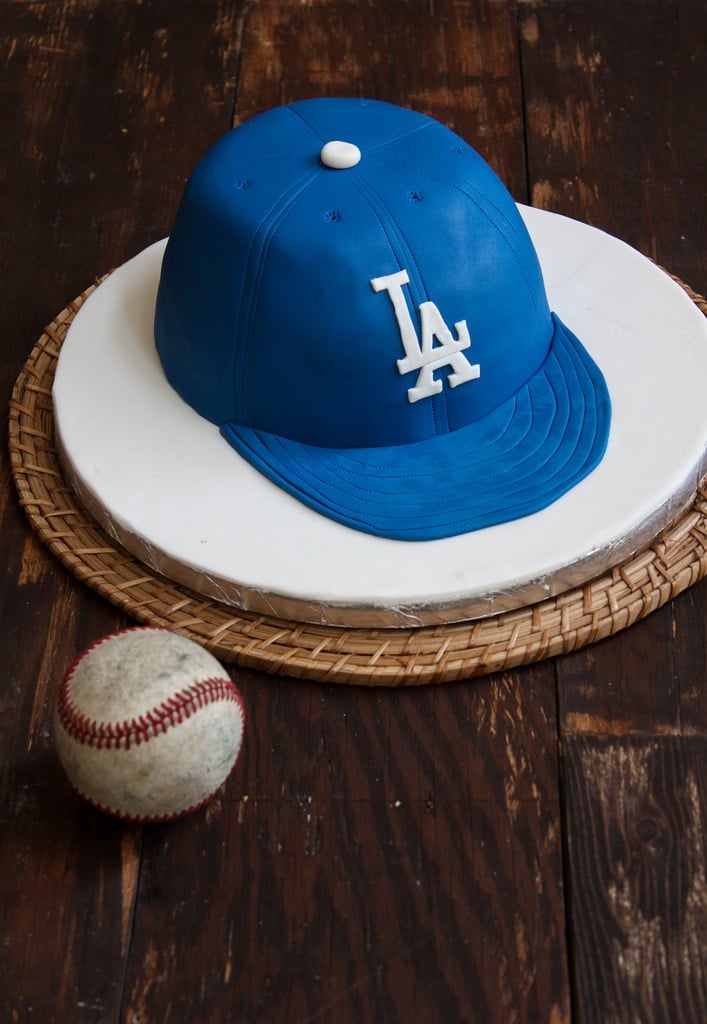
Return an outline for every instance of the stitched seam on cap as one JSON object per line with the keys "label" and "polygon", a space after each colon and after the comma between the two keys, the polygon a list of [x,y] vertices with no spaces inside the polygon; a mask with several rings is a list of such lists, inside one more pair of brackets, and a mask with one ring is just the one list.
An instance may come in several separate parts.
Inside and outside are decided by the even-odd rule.
{"label": "stitched seam on cap", "polygon": [[238,419],[252,421],[252,389],[245,386],[251,378],[251,365],[254,348],[252,338],[253,323],[260,306],[260,290],[270,248],[276,233],[297,200],[314,184],[321,172],[317,170],[308,173],[296,182],[287,193],[276,201],[261,220],[253,234],[246,263],[248,280],[252,280],[252,287],[248,288],[245,278],[237,319],[235,351],[239,348],[239,338],[242,338],[242,353],[239,360],[241,368],[240,374],[236,372],[237,361],[235,357],[232,369],[235,387],[239,388],[240,406],[243,412]]}
{"label": "stitched seam on cap", "polygon": [[[537,300],[536,291],[525,268],[524,263],[515,247],[515,240],[509,237],[509,232],[503,228],[512,228],[511,224],[501,209],[485,197],[479,190],[467,183],[461,184],[445,178],[433,178],[429,180],[439,182],[459,191],[469,199],[503,237],[517,264],[526,283],[534,307],[537,313],[541,312]],[[486,205],[495,211],[504,223],[500,224],[494,219],[484,207]],[[483,202],[470,193],[475,192],[482,197]],[[542,284],[542,273],[540,273],[540,284]]]}
{"label": "stitched seam on cap", "polygon": [[[415,126],[372,146],[364,147],[366,155],[370,155],[406,139],[420,131],[436,126],[435,121],[404,107],[410,115],[425,118],[424,122],[420,123]],[[309,101],[297,101],[286,108],[290,113],[298,117],[303,124],[323,143],[330,140],[316,124],[302,112],[299,104]],[[356,143],[355,139],[348,140]],[[351,101],[355,104],[355,99]]]}

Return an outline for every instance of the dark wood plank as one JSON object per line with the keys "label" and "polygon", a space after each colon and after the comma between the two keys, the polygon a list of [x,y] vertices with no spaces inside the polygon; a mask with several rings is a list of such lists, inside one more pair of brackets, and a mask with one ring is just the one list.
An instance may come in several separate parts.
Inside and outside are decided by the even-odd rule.
{"label": "dark wood plank", "polygon": [[[194,159],[228,127],[232,105],[239,27],[245,4],[212,0],[196,5],[186,3],[106,4],[96,0],[27,3],[22,0],[3,0],[0,61],[3,68],[0,103],[10,122],[4,147],[5,187],[14,200],[4,206],[0,268],[19,283],[17,317],[27,306],[38,309],[33,335],[91,281],[168,232],[179,196]],[[32,267],[33,274],[17,274],[17,266]]]}
{"label": "dark wood plank", "polygon": [[569,1019],[552,673],[539,668],[524,677],[487,680],[477,686],[453,685],[422,695],[411,692],[382,693],[282,682],[265,694],[258,678],[240,675],[250,721],[244,765],[207,822],[195,820],[147,834],[127,984],[127,1019],[226,1020],[229,1012],[243,1021],[428,1021],[512,1019],[522,1021]]}
{"label": "dark wood plank", "polygon": [[704,735],[707,730],[707,656],[705,650],[705,614],[707,587],[702,583],[630,630],[574,656],[560,659],[557,664],[560,681],[561,730],[563,734],[621,735],[627,733],[653,734]]}
{"label": "dark wood plank", "polygon": [[707,585],[704,581],[684,594],[681,600],[674,603],[672,617],[673,676],[677,690],[676,702],[680,710],[680,732],[684,735],[696,734],[704,738],[707,733]]}
{"label": "dark wood plank", "polygon": [[[707,197],[704,186],[705,139],[698,142],[685,114],[696,91],[704,88],[705,73],[700,41],[707,37],[707,7],[691,0],[679,6],[632,1],[619,5],[604,2],[569,5],[528,1],[518,6],[532,202],[585,220],[621,237],[702,291],[705,278],[703,226],[707,221]],[[609,641],[558,661],[562,731],[597,733],[704,731],[706,721],[704,680],[707,675],[703,625],[707,587],[703,582],[683,603],[678,601]],[[695,601],[701,612],[688,614]]]}
{"label": "dark wood plank", "polygon": [[[51,743],[50,715],[57,679],[79,648],[106,626],[102,607],[94,617],[84,608],[79,622],[83,596],[77,584],[59,573],[54,586],[37,580],[47,569],[26,546],[16,594],[3,588],[0,617],[11,644],[4,652],[4,677],[6,681],[1,700],[2,768],[0,775],[0,877],[2,885],[0,980],[0,1012],[4,1020],[26,1021],[34,1013],[49,1021],[60,1021],[76,1010],[81,1020],[98,1019],[96,1011],[116,1014],[122,995],[122,967],[128,951],[133,898],[136,888],[140,849],[140,832],[98,821],[67,789]],[[41,588],[56,598],[51,609],[43,608],[38,598]]]}
{"label": "dark wood plank", "polygon": [[564,740],[570,891],[570,930],[576,970],[574,977],[576,1020],[585,1024],[604,1024],[608,1021],[635,1021],[644,1024],[688,1024],[707,1019],[707,959],[705,952],[707,905],[704,834],[707,827],[707,783],[704,739],[671,737],[607,737],[573,736]]}
{"label": "dark wood plank", "polygon": [[[175,19],[175,5],[85,2],[4,2],[0,3],[0,107],[4,119],[0,162],[4,192],[0,232],[0,292],[6,297],[1,358],[3,392],[8,398],[13,380],[46,322],[98,276],[167,232],[191,159],[188,138],[196,149],[207,146],[230,125],[235,53],[241,6],[215,3],[182,4]],[[4,1021],[102,1021],[119,1019],[141,857],[142,832],[97,815],[69,790],[55,757],[50,727],[52,701],[62,674],[79,649],[125,622],[112,607],[73,580],[28,531],[3,457],[0,484],[0,530],[5,568],[0,600],[4,684],[0,693],[0,861],[1,895],[0,1017]],[[3,450],[8,451],[5,417],[0,430]]]}
{"label": "dark wood plank", "polygon": [[707,7],[699,0],[668,4],[655,0],[627,0],[619,5],[608,0],[568,4],[542,0],[524,0],[518,3],[528,144],[528,160],[533,204],[573,216],[607,230],[662,264],[701,292],[707,275],[707,259],[702,242],[707,206],[704,190],[704,133],[695,125],[689,112],[705,88],[704,42],[707,32]]}
{"label": "dark wood plank", "polygon": [[[643,622],[605,642],[556,661],[559,724],[564,754],[568,908],[574,1019],[578,1022],[635,1021],[689,1021],[705,1019],[704,919],[707,908],[704,885],[705,747],[705,620],[707,593],[704,582]],[[704,85],[704,64],[699,55],[707,24],[702,4],[602,3],[566,5],[531,1],[518,5],[531,191],[534,203],[587,221],[618,235],[702,291],[704,278],[704,137],[698,142],[685,112]]]}

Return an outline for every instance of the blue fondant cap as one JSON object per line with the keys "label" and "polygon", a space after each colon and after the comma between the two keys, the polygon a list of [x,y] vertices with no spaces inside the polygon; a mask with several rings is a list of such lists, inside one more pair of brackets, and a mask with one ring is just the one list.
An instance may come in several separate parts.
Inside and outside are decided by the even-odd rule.
{"label": "blue fondant cap", "polygon": [[208,152],[189,178],[164,256],[155,314],[155,342],[168,380],[196,411],[218,425],[227,441],[266,476],[319,513],[366,532],[396,539],[425,540],[455,535],[529,514],[548,505],[590,472],[605,452],[610,422],[610,402],[603,376],[576,337],[549,309],[538,258],[513,199],[492,169],[468,144],[434,119],[386,103],[351,99],[315,99],[271,110],[235,128]]}

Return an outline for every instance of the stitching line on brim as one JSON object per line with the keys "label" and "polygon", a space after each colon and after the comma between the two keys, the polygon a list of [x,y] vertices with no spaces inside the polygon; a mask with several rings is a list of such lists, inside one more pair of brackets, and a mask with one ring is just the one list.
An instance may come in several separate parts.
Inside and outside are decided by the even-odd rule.
{"label": "stitching line on brim", "polygon": [[[463,515],[446,514],[442,519],[436,518],[430,527],[430,516],[439,511],[439,505],[431,505],[426,516],[417,515],[417,522],[410,526],[402,525],[410,520],[409,512],[413,504],[398,502],[398,507],[404,507],[408,513],[398,516],[391,511],[384,517],[366,517],[335,500],[330,491],[324,492],[311,485],[310,477],[308,490],[300,491],[290,478],[284,478],[278,469],[268,463],[269,475],[273,482],[279,482],[283,488],[323,515],[331,513],[332,517],[349,524],[364,526],[371,532],[385,535],[390,533],[391,528],[398,534],[418,534],[421,529],[443,531],[463,525],[470,529],[504,521],[518,516],[519,511],[535,511],[545,506],[566,489],[563,481],[557,482],[566,466],[564,462],[557,473],[548,479],[541,492],[541,498],[536,494],[527,501],[507,503],[499,508],[499,495],[511,496],[520,491],[527,494],[528,490],[515,475],[508,488],[502,490],[497,487],[494,492],[495,500],[480,505],[477,497],[472,508],[467,509]],[[585,474],[583,465],[570,479],[580,478]],[[376,503],[369,492],[366,497],[367,508]],[[546,462],[553,458],[551,452]]]}
{"label": "stitching line on brim", "polygon": [[[326,503],[332,502],[331,494],[336,493],[340,499],[349,496],[354,499],[365,500],[368,506],[374,505],[383,508],[390,508],[390,500],[394,500],[397,507],[405,510],[406,514],[398,515],[392,511],[385,518],[389,520],[407,519],[411,510],[435,507],[435,499],[438,499],[437,508],[441,503],[439,499],[450,490],[439,485],[423,492],[426,496],[424,500],[415,501],[412,494],[401,494],[394,491],[384,491],[380,488],[360,487],[349,476],[342,473],[337,476],[341,486],[316,491],[323,498],[327,494]],[[296,469],[295,479],[299,481],[298,494],[301,488],[303,493],[313,492],[312,480],[316,480],[321,487],[327,487],[328,480],[315,472],[316,463],[307,463],[297,457],[297,449],[287,449],[274,434],[271,441],[281,446],[283,451],[287,453],[287,464],[284,459],[277,459],[278,476],[286,469]],[[434,480],[440,477],[438,461],[433,470],[422,473],[412,473],[407,476],[393,476],[389,474],[373,478],[381,483],[394,480],[406,480],[413,484],[423,479]],[[519,461],[515,462],[513,468],[517,469],[544,451],[551,432],[549,423],[539,439],[539,443]],[[469,465],[475,469],[474,478],[467,486],[474,485],[475,507],[479,506],[478,474],[484,470],[473,460]],[[553,459],[564,438],[562,433],[556,444],[549,450],[541,465],[545,465]],[[505,454],[510,454],[522,446],[524,440],[532,435],[529,429],[517,444],[506,450]],[[494,495],[498,495],[502,490],[491,475],[491,485]],[[520,479],[527,480],[537,473],[537,468],[532,468]],[[456,467],[461,474],[464,469],[464,461],[459,459]],[[276,454],[271,446],[263,445],[263,450],[272,455]],[[494,476],[501,477],[507,475],[508,470],[501,470]],[[514,490],[517,486],[518,473],[514,471]],[[491,451],[484,461],[489,462],[495,454]],[[388,500],[374,496],[388,494]],[[366,474],[356,472],[361,480]],[[337,463],[329,462],[337,468]],[[336,507],[344,507],[335,502]],[[530,425],[532,430],[532,415]],[[261,460],[268,465],[267,460]]]}
{"label": "stitching line on brim", "polygon": [[[600,419],[598,415],[599,393],[605,394],[605,383],[600,371],[582,345],[557,318],[559,333],[557,352],[554,345],[551,352],[570,410],[572,403],[567,374],[582,381],[579,389],[587,413],[595,412],[591,419],[594,424],[585,456],[576,467],[571,468],[585,432],[587,417],[582,416],[582,425],[577,433],[573,447],[551,475],[544,482],[542,490],[523,502],[513,502],[499,509],[499,500],[505,489],[494,486],[494,500],[480,505],[477,493],[473,508],[462,516],[448,514],[431,526],[437,532],[451,528],[481,520],[480,526],[502,521],[519,516],[518,510],[536,511],[545,507],[585,476],[598,462],[605,448],[606,437],[598,448]],[[336,491],[328,488],[326,492],[312,486],[313,474],[309,468],[306,480],[299,472],[294,483],[292,477],[284,477],[284,464],[273,465],[257,453],[253,445],[238,436],[235,446],[251,453],[255,465],[264,467],[262,471],[287,491],[320,513],[379,534],[386,529],[366,517],[335,500]],[[430,526],[417,523],[412,526],[399,525],[399,520],[409,521],[409,510],[415,506],[410,501],[404,504],[399,500],[396,505],[407,510],[408,514],[398,515],[390,511],[382,521],[398,534],[414,534],[425,528],[429,532]],[[568,435],[565,428],[541,465],[550,464]],[[529,475],[519,478],[516,472],[506,493],[509,497],[528,486],[522,483]],[[541,452],[551,434],[552,420],[541,442],[519,465]],[[545,382],[552,393],[557,393],[548,372],[550,355],[542,371]],[[385,505],[382,501],[376,502],[370,489],[365,489],[364,498],[369,508],[372,504]],[[253,437],[278,441],[277,436],[253,430]],[[261,439],[262,448],[269,455],[275,454]],[[439,506],[432,504],[425,522]],[[290,471],[294,462],[292,454],[288,452]],[[337,495],[353,494],[340,489]],[[566,357],[561,361],[558,357],[558,351]],[[325,481],[315,477],[321,485]],[[410,476],[411,481],[421,477]],[[438,470],[440,460],[434,464]],[[237,437],[231,428],[233,439]],[[566,424],[571,422],[568,414]]]}

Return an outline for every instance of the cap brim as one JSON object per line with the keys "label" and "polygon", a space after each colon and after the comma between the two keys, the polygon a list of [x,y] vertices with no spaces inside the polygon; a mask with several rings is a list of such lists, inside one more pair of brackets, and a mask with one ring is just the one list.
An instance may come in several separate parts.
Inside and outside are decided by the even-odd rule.
{"label": "cap brim", "polygon": [[335,449],[305,445],[284,437],[231,423],[221,426],[222,434],[243,457],[283,489],[323,515],[366,533],[401,540],[430,540],[453,536],[526,516],[548,506],[592,471],[604,455],[609,435],[611,404],[603,375],[577,338],[553,315],[555,329],[549,353],[541,368],[514,397],[471,425],[426,441],[396,447]]}

